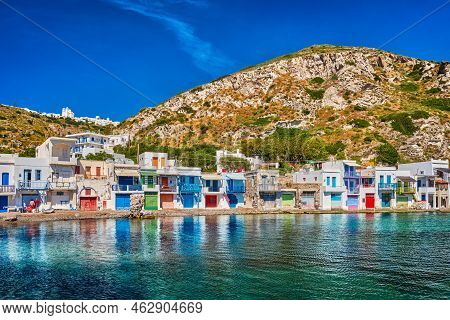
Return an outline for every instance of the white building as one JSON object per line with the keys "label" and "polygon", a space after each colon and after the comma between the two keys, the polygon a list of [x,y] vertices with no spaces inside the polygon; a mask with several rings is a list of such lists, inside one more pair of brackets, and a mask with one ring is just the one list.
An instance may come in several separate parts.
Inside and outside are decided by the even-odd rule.
{"label": "white building", "polygon": [[77,188],[75,174],[75,168],[77,165],[77,160],[75,155],[71,155],[71,150],[74,146],[77,139],[52,137],[46,140],[42,145],[36,148],[36,160],[43,159],[47,161],[50,168],[50,172],[51,176],[48,178],[49,186],[47,194],[47,204],[54,209],[77,209]]}
{"label": "white building", "polygon": [[62,108],[61,117],[70,118],[74,118],[75,116],[73,111],[68,107],[64,107]]}
{"label": "white building", "polygon": [[[448,171],[449,165],[449,160],[431,160],[424,162],[419,162],[399,165],[399,170],[405,170],[410,171],[411,175],[416,179],[417,183],[416,187],[419,200],[426,203],[427,208],[432,209],[448,206],[449,193],[448,189],[448,174],[447,177],[447,181],[443,180],[444,175],[439,176],[439,171],[444,172]],[[436,186],[436,181],[439,185],[439,196],[438,194]]]}
{"label": "white building", "polygon": [[396,208],[396,167],[375,167],[375,185],[377,191],[375,195],[375,208]]}

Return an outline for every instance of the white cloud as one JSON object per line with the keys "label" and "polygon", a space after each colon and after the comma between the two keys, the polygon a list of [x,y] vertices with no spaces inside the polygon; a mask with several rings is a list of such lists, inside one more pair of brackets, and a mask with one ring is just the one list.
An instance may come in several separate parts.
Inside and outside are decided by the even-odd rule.
{"label": "white cloud", "polygon": [[207,6],[207,2],[202,0],[174,0],[158,1],[136,0],[103,0],[124,10],[128,10],[161,22],[167,29],[174,33],[181,45],[181,49],[192,57],[196,66],[209,73],[212,71],[219,71],[231,65],[232,61],[216,49],[213,44],[198,37],[195,33],[194,27],[168,12],[168,6],[181,4],[202,7]]}

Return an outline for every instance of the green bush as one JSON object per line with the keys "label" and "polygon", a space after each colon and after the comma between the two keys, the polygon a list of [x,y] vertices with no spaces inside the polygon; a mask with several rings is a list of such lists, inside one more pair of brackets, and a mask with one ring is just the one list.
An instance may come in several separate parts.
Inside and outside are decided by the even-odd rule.
{"label": "green bush", "polygon": [[308,115],[312,112],[308,109],[302,109],[302,114],[304,115]]}
{"label": "green bush", "polygon": [[254,121],[254,125],[257,126],[265,126],[269,124],[272,120],[270,117],[261,117],[259,118]]}
{"label": "green bush", "polygon": [[327,154],[325,147],[325,144],[321,138],[317,137],[309,137],[303,144],[303,154],[306,160],[323,160],[326,158]]}
{"label": "green bush", "polygon": [[344,150],[345,150],[345,144],[341,141],[337,141],[337,142],[329,144],[325,147],[326,150],[329,154],[334,155],[335,155]]}
{"label": "green bush", "polygon": [[366,121],[368,120],[360,119],[353,119],[353,120],[349,122],[355,127],[358,128],[365,128],[370,126],[370,122]]}
{"label": "green bush", "polygon": [[322,99],[325,91],[324,89],[320,89],[316,90],[305,88],[306,91],[312,99],[317,100],[318,100]]}
{"label": "green bush", "polygon": [[429,94],[433,94],[440,93],[441,91],[441,89],[439,88],[431,88],[425,91],[427,92],[425,93]]}
{"label": "green bush", "polygon": [[388,143],[383,143],[385,144],[382,144],[376,148],[377,154],[377,161],[380,163],[390,165],[394,165],[398,163],[400,159],[400,157],[397,151],[392,145]]}
{"label": "green bush", "polygon": [[85,159],[87,160],[91,160],[104,161],[108,159],[113,159],[113,155],[105,153],[106,152],[101,151],[101,152],[94,154],[90,154],[86,155]]}
{"label": "green bush", "polygon": [[420,64],[415,64],[411,72],[407,74],[407,78],[408,77],[415,81],[419,81],[421,78],[423,74],[423,66]]}
{"label": "green bush", "polygon": [[399,88],[401,91],[408,92],[416,92],[418,89],[418,85],[414,83],[410,82],[405,82],[401,84],[400,84]]}
{"label": "green bush", "polygon": [[366,111],[367,109],[367,107],[363,106],[356,105],[352,108],[356,111]]}
{"label": "green bush", "polygon": [[19,153],[19,156],[22,157],[35,157],[36,153],[35,155],[35,148],[31,147],[26,149],[23,152]]}
{"label": "green bush", "polygon": [[363,141],[367,144],[371,143],[373,141],[372,137],[368,136],[365,136]]}
{"label": "green bush", "polygon": [[221,166],[230,172],[233,172],[241,170],[242,171],[246,171],[250,170],[250,163],[248,160],[241,158],[231,156],[221,157],[220,162]]}
{"label": "green bush", "polygon": [[448,98],[430,98],[422,101],[422,104],[425,106],[436,109],[444,111],[450,111],[450,99]]}
{"label": "green bush", "polygon": [[428,119],[430,115],[429,113],[423,110],[417,110],[413,112],[410,115],[412,119]]}
{"label": "green bush", "polygon": [[339,118],[339,116],[335,115],[331,116],[328,118],[329,123],[330,122],[334,121]]}
{"label": "green bush", "polygon": [[315,78],[310,79],[310,83],[320,85],[325,81],[323,78],[319,77],[315,77]]}
{"label": "green bush", "polygon": [[400,113],[395,113],[383,116],[380,120],[384,122],[388,121],[390,122],[393,129],[403,134],[408,136],[412,136],[417,129],[412,121],[411,117],[408,113],[402,112]]}

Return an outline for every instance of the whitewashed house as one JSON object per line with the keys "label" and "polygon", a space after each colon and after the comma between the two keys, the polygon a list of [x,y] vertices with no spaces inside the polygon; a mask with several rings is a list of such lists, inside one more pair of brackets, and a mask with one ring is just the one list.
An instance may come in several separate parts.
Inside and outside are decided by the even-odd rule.
{"label": "whitewashed house", "polygon": [[43,144],[36,148],[36,161],[43,159],[47,161],[50,168],[50,176],[48,179],[47,205],[54,209],[64,209],[68,210],[77,208],[77,187],[75,173],[75,169],[77,165],[77,159],[75,155],[71,155],[71,151],[77,140],[69,138],[49,137]]}

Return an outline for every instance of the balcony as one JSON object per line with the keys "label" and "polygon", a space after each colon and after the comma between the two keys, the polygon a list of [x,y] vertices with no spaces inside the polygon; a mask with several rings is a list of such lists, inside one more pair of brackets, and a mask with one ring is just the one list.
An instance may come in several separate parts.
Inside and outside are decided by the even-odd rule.
{"label": "balcony", "polygon": [[360,178],[360,172],[352,171],[348,171],[344,172],[344,178]]}
{"label": "balcony", "polygon": [[112,185],[112,191],[119,192],[123,192],[123,191],[127,192],[131,192],[142,191],[142,185],[121,185],[115,184],[117,185]]}
{"label": "balcony", "polygon": [[415,188],[413,187],[397,187],[396,191],[398,195],[399,194],[414,194],[415,192]]}
{"label": "balcony", "polygon": [[177,193],[177,186],[161,185],[160,186],[160,192],[163,193]]}
{"label": "balcony", "polygon": [[86,172],[84,175],[84,177],[85,179],[100,180],[106,179],[108,177],[105,175],[93,175],[90,173]]}
{"label": "balcony", "polygon": [[259,192],[277,192],[281,190],[280,187],[280,185],[276,184],[270,184],[267,183],[263,184],[259,184],[258,188]]}
{"label": "balcony", "polygon": [[1,194],[8,193],[15,193],[15,186],[13,185],[1,185],[0,188],[0,192]]}
{"label": "balcony", "polygon": [[356,186],[352,188],[348,187],[347,190],[348,193],[351,194],[356,195],[354,194],[359,194],[360,192],[360,187],[358,186]]}
{"label": "balcony", "polygon": [[179,187],[179,191],[182,193],[197,193],[201,192],[201,190],[202,186],[199,184],[180,184]]}
{"label": "balcony", "polygon": [[160,189],[158,184],[147,184],[149,185],[143,184],[142,186],[142,190],[145,191],[151,191],[156,192],[160,190],[158,189]]}
{"label": "balcony", "polygon": [[361,188],[365,188],[366,189],[371,188],[375,188],[375,184],[373,183],[363,183],[362,185],[361,183]]}
{"label": "balcony", "polygon": [[243,185],[235,185],[231,186],[227,186],[226,191],[228,193],[244,193],[245,191],[245,186]]}
{"label": "balcony", "polygon": [[223,191],[222,187],[218,186],[214,187],[210,186],[212,187],[203,187],[202,192],[205,193],[222,193]]}
{"label": "balcony", "polygon": [[51,157],[50,160],[50,164],[63,165],[74,165],[74,167],[77,163],[77,159],[74,157],[65,157],[61,156],[59,157]]}
{"label": "balcony", "polygon": [[379,183],[378,186],[379,189],[382,190],[395,190],[396,188],[396,184],[394,183]]}
{"label": "balcony", "polygon": [[49,188],[52,190],[76,190],[76,183],[73,181],[52,181],[51,183],[50,181]]}
{"label": "balcony", "polygon": [[48,190],[49,188],[49,182],[47,181],[20,181],[19,180],[17,189],[20,190]]}
{"label": "balcony", "polygon": [[341,193],[346,191],[346,187],[344,186],[337,186],[327,185],[322,188],[324,188],[324,192]]}

